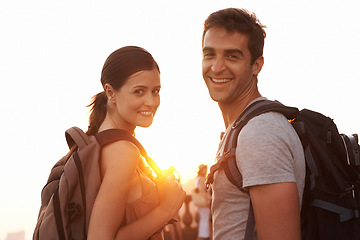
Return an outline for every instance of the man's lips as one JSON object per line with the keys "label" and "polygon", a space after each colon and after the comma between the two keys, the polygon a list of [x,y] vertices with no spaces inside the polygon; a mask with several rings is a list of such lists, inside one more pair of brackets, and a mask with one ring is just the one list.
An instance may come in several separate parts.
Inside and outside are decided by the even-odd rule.
{"label": "man's lips", "polygon": [[234,79],[230,78],[214,78],[210,77],[211,80],[216,83],[224,83],[229,82]]}

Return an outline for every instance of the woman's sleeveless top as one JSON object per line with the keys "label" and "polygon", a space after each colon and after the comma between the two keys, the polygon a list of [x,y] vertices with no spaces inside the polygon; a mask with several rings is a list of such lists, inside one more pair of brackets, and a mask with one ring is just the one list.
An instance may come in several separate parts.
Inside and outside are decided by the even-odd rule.
{"label": "woman's sleeveless top", "polygon": [[[159,205],[159,202],[157,190],[155,183],[142,173],[140,169],[137,169],[137,172],[140,179],[142,190],[142,196],[138,199],[131,203],[127,203],[125,211],[125,221],[121,226],[127,225],[146,215],[152,210]],[[163,235],[160,228],[158,233],[155,234],[148,239],[155,240],[163,240]]]}

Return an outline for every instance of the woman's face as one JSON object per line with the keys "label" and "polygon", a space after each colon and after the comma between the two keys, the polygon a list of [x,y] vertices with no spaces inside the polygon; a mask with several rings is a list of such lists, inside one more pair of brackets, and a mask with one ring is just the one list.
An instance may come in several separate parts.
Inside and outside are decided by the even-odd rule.
{"label": "woman's face", "polygon": [[160,96],[159,94],[161,86],[160,81],[160,72],[156,69],[151,70],[146,70],[137,72],[130,76],[122,87],[114,92],[115,102],[120,124],[124,126],[137,127],[135,126],[148,127],[151,125],[156,112],[160,104]]}

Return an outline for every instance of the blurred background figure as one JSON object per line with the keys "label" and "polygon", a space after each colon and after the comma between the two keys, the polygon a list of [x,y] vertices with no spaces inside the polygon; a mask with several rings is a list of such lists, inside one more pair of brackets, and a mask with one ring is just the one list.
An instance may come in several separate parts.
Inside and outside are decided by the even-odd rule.
{"label": "blurred background figure", "polygon": [[205,182],[207,173],[207,165],[203,164],[200,164],[197,176],[195,180],[195,185],[198,192],[206,199],[208,204],[204,206],[197,206],[198,210],[199,216],[198,235],[197,240],[206,240],[210,239],[211,233],[211,223],[210,214],[211,196],[210,192],[206,190],[205,186]]}

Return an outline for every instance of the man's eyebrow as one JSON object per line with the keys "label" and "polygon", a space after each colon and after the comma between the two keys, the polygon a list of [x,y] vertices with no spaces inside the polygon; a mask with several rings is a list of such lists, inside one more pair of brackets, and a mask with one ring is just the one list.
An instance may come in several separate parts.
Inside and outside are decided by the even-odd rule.
{"label": "man's eyebrow", "polygon": [[[232,53],[237,53],[241,55],[242,56],[244,56],[244,53],[239,49],[226,49],[223,51],[227,54]],[[205,52],[214,51],[214,48],[210,47],[203,47],[202,52]]]}
{"label": "man's eyebrow", "polygon": [[237,53],[241,55],[242,56],[244,56],[244,53],[239,49],[227,49],[226,48],[225,53],[229,54],[230,53]]}
{"label": "man's eyebrow", "polygon": [[210,51],[214,51],[214,48],[210,47],[203,47],[202,51],[205,52]]}

